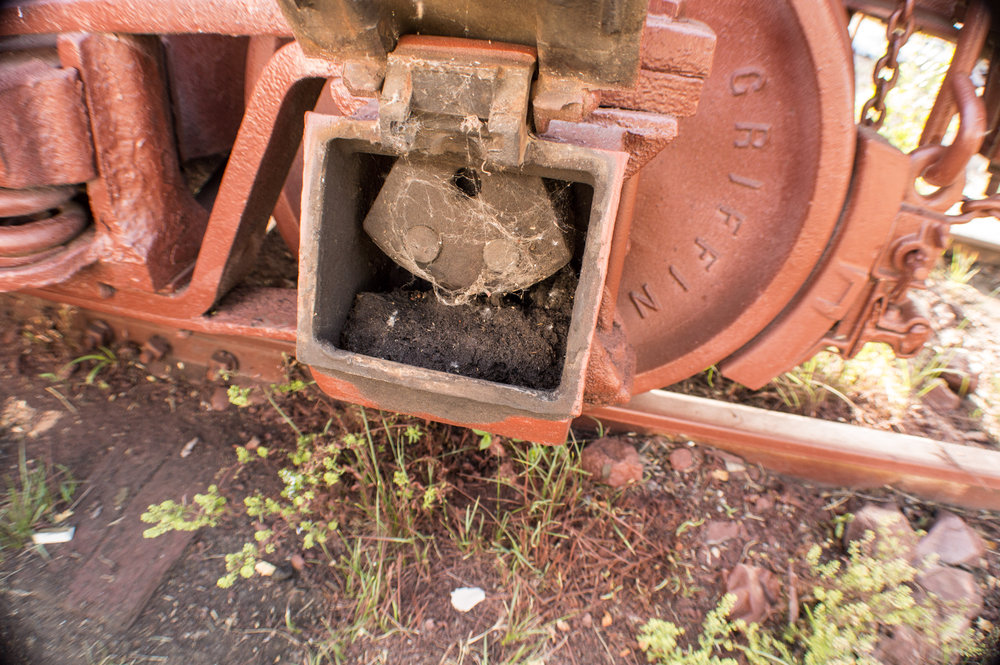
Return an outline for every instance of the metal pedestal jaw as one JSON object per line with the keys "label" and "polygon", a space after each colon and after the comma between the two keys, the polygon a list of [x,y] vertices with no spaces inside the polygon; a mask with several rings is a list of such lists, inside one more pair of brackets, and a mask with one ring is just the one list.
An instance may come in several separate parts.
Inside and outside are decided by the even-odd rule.
{"label": "metal pedestal jaw", "polygon": [[[306,120],[297,356],[312,368],[318,384],[329,394],[355,403],[466,425],[535,441],[562,442],[571,419],[582,410],[585,377],[607,275],[611,238],[629,155],[539,139],[529,133],[527,121],[536,56],[533,48],[454,38],[403,37],[388,58],[376,115],[373,105],[352,117],[309,114]],[[559,289],[571,291],[568,324],[549,338],[558,340],[547,371],[551,381],[478,378],[456,354],[469,351],[477,366],[495,366],[496,337],[482,320],[493,312],[558,297]],[[362,304],[373,297],[427,305],[421,325],[448,340],[435,349],[422,348],[398,311],[387,311],[375,321]],[[367,331],[369,345],[360,350],[348,332],[359,324]],[[447,328],[445,319],[464,323]]]}

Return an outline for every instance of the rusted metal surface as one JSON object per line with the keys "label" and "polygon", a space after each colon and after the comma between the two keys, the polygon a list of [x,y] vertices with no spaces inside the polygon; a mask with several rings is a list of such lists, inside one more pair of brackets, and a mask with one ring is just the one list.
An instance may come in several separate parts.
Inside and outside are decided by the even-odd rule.
{"label": "rusted metal surface", "polygon": [[169,35],[162,38],[178,152],[182,161],[208,156],[228,153],[236,137],[244,111],[244,79],[249,38],[202,34],[198,35]]}
{"label": "rusted metal surface", "polygon": [[771,2],[743,12],[743,2],[729,0],[688,6],[682,15],[702,21],[720,35],[711,76],[706,79],[697,115],[680,121],[678,137],[641,171],[633,226],[618,301],[627,332],[637,354],[636,392],[671,384],[718,362],[753,338],[786,306],[810,274],[834,230],[850,179],[854,147],[853,86],[844,64],[850,58],[841,6],[825,2]]}
{"label": "rusted metal surface", "polygon": [[37,51],[7,52],[0,50],[0,177],[0,187],[16,189],[80,183],[92,179],[95,175],[91,137],[81,83],[76,71],[42,60]]}
{"label": "rusted metal surface", "polygon": [[632,431],[683,436],[728,450],[775,471],[829,485],[844,485],[858,489],[888,485],[927,499],[978,509],[1000,510],[1000,452],[770,411],[661,391],[653,391],[636,396],[628,405],[590,409],[580,424],[592,426],[595,420],[605,427],[623,427]]}
{"label": "rusted metal surface", "polygon": [[630,86],[635,80],[638,57],[638,47],[648,0],[542,0],[514,3],[503,0],[423,0],[419,3],[402,0],[360,3],[341,0],[315,0],[305,3],[294,0],[278,0],[306,53],[336,59],[361,61],[373,71],[376,80],[384,73],[386,54],[395,48],[400,35],[405,33],[490,40],[537,47],[540,77],[570,77],[596,87]]}
{"label": "rusted metal surface", "polygon": [[[500,1],[438,0],[353,4],[337,0],[282,3],[301,41],[287,43],[292,33],[275,0],[169,0],[32,0],[0,9],[0,36],[17,35],[0,61],[0,289],[34,287],[46,297],[160,325],[283,340],[295,339],[295,293],[237,288],[252,268],[271,212],[293,253],[299,244],[297,154],[306,110],[326,112],[310,118],[318,135],[336,125],[349,135],[322,139],[351,142],[336,169],[309,148],[305,154],[312,201],[352,234],[364,225],[388,255],[413,273],[470,295],[525,287],[558,269],[575,251],[570,239],[539,234],[550,253],[532,249],[520,225],[541,205],[545,230],[565,225],[544,189],[557,183],[594,188],[597,216],[579,224],[576,247],[581,280],[562,382],[554,393],[465,383],[443,374],[339,356],[332,323],[302,356],[317,365],[320,384],[345,399],[540,440],[557,440],[583,404],[623,402],[631,393],[667,385],[719,362],[728,375],[755,386],[825,344],[851,355],[867,340],[888,341],[904,356],[922,345],[930,328],[906,297],[944,245],[948,225],[1000,208],[996,200],[965,203],[962,216],[944,213],[960,197],[962,169],[998,116],[998,93],[984,106],[968,78],[988,31],[986,3],[943,0],[778,0],[749,7],[739,0],[693,3],[633,0],[540,1],[527,8]],[[911,28],[963,20],[956,57],[926,129],[923,147],[907,159],[864,132],[856,142],[845,7],[896,18],[884,82],[871,107],[879,119],[895,70],[895,54]],[[385,257],[376,252],[317,263],[316,219],[304,237],[300,321],[311,321],[321,307],[342,308]],[[190,162],[231,152],[224,171],[209,212],[195,199],[183,170]],[[402,172],[423,158],[466,199],[419,203],[409,194],[412,181],[429,181],[432,168]],[[341,173],[361,153],[403,158],[373,175],[389,183],[360,202],[361,176]],[[474,198],[509,218],[482,238],[466,232]],[[68,197],[78,191],[40,188],[86,183],[94,227]],[[145,339],[147,358],[171,357],[174,341]],[[957,110],[962,120],[956,141],[942,147],[944,128]],[[920,177],[941,188],[922,196],[911,185]],[[532,185],[493,194],[500,180]],[[506,69],[493,60],[499,54],[520,64]],[[338,293],[316,291],[321,279]],[[471,45],[470,35],[494,41]]]}
{"label": "rusted metal surface", "polygon": [[823,336],[855,308],[855,321],[861,306],[856,301],[866,300],[870,286],[870,272],[890,242],[893,224],[908,187],[913,186],[909,176],[909,159],[870,130],[860,131],[851,198],[845,208],[844,218],[830,253],[809,285],[767,330],[723,363],[721,367],[726,376],[752,388],[760,388],[792,363],[804,361],[821,348]]}
{"label": "rusted metal surface", "polygon": [[302,114],[314,105],[325,80],[340,75],[337,64],[305,57],[296,43],[290,43],[276,52],[262,73],[248,105],[207,224],[189,282],[172,294],[154,294],[121,289],[107,290],[98,271],[88,271],[70,283],[47,293],[70,304],[140,317],[193,318],[207,311],[244,276],[253,265],[266,224],[300,140]]}
{"label": "rusted metal surface", "polygon": [[982,53],[990,28],[990,10],[982,0],[972,0],[966,12],[966,24],[960,32],[956,48],[947,74],[925,124],[919,145],[941,144],[956,110],[959,115],[960,123],[958,131],[945,154],[921,175],[928,182],[938,187],[950,184],[962,175],[971,157],[979,151],[987,128],[985,104],[977,97],[976,87],[969,78]]}
{"label": "rusted metal surface", "polygon": [[26,220],[22,223],[9,225],[0,220],[0,256],[5,258],[26,257],[57,248],[69,242],[79,235],[86,226],[88,221],[84,212],[78,205],[64,203],[59,205],[58,213],[35,220]]}
{"label": "rusted metal surface", "polygon": [[233,35],[272,35],[290,37],[292,33],[274,0],[175,0],[151,2],[147,0],[19,0],[15,3],[5,3],[0,10],[0,35],[47,34],[78,32],[93,32],[147,34],[187,34],[210,33]]}
{"label": "rusted metal surface", "polygon": [[77,192],[76,188],[71,186],[62,186],[60,187],[44,187],[29,189],[0,189],[0,218],[26,216],[57,208],[70,200]]}
{"label": "rusted metal surface", "polygon": [[77,193],[76,188],[69,186],[21,190],[0,190],[0,291],[7,291],[29,286],[43,285],[64,281],[96,257],[93,231],[87,229],[89,221],[85,211],[77,204],[69,200]]}
{"label": "rusted metal surface", "polygon": [[705,23],[687,18],[678,19],[650,10],[642,36],[640,61],[641,67],[636,85],[625,89],[601,91],[601,102],[603,106],[642,111],[677,117],[688,117],[696,112],[705,79],[711,71],[716,41],[716,32]]}
{"label": "rusted metal surface", "polygon": [[119,35],[82,35],[60,37],[60,58],[81,73],[90,116],[100,177],[88,184],[88,192],[105,254],[96,270],[100,281],[119,289],[158,291],[168,289],[190,266],[199,249],[208,214],[193,197],[181,172],[173,136],[160,41],[156,37]]}
{"label": "rusted metal surface", "polygon": [[[148,320],[78,308],[69,311],[69,322],[83,333],[83,342],[91,348],[123,343],[134,344],[138,349],[153,345],[164,351],[158,363],[188,369],[184,374],[198,380],[205,376],[205,368],[224,369],[245,378],[268,382],[281,382],[285,380],[286,358],[294,357],[295,319],[295,294],[276,289],[259,289],[236,293],[221,304],[216,315],[181,320],[164,317]],[[15,316],[26,318],[55,303],[50,300],[22,294],[0,294],[0,305],[12,311]],[[219,379],[217,371],[212,371],[210,378]],[[258,309],[261,303],[266,303],[266,312]]]}
{"label": "rusted metal surface", "polygon": [[[563,441],[570,420],[582,407],[586,363],[592,346],[606,274],[612,232],[627,156],[541,140],[526,134],[527,86],[518,101],[502,88],[470,111],[476,123],[490,122],[480,143],[479,132],[464,129],[472,122],[468,114],[457,111],[462,117],[432,121],[424,134],[405,125],[411,114],[390,106],[387,110],[395,124],[378,117],[367,120],[311,114],[307,117],[304,211],[300,268],[298,358],[312,367],[322,388],[337,398],[451,422],[475,423],[495,432],[553,442]],[[591,208],[579,225],[587,229],[560,382],[556,389],[542,391],[439,372],[349,352],[339,348],[340,335],[356,293],[379,283],[378,253],[356,225],[364,187],[373,176],[360,168],[358,153],[392,154],[415,147],[447,164],[471,155],[471,166],[496,171],[514,166],[520,174],[584,183],[593,189]],[[440,72],[469,70],[468,62],[508,60],[516,66],[525,59],[525,48],[449,39],[450,61]],[[414,110],[435,112],[453,101],[453,90],[439,87],[440,80],[414,78],[409,94],[419,101]],[[414,38],[401,45],[410,55],[421,50],[438,59],[442,40]],[[329,253],[336,246],[337,261],[330,260]]]}

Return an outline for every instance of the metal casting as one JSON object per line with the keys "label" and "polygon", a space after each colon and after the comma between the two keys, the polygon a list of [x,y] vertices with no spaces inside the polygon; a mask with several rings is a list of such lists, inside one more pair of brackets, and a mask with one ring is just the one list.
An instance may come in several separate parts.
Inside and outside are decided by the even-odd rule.
{"label": "metal casting", "polygon": [[[336,397],[537,440],[559,441],[583,406],[620,403],[718,364],[726,375],[755,387],[827,345],[851,355],[866,341],[884,341],[903,355],[919,350],[931,329],[907,297],[946,245],[949,225],[1000,211],[1000,197],[965,202],[956,216],[965,165],[980,150],[999,173],[1000,68],[991,66],[982,98],[969,78],[979,58],[997,53],[989,4],[980,0],[778,0],[750,5],[738,0],[692,3],[675,0],[538,0],[525,7],[501,1],[429,0],[420,3],[268,0],[28,0],[0,8],[0,290],[23,290],[112,318],[237,339],[240,353],[205,352],[225,371],[245,371],[251,345],[298,343],[299,359],[314,366],[318,383]],[[563,269],[579,277],[558,387],[543,391],[389,362],[338,348],[340,330],[358,291],[387,288],[399,267],[433,284],[449,303],[526,289]],[[884,96],[896,77],[898,49],[914,29],[956,40],[957,50],[916,152],[906,156],[856,122],[847,15],[857,10],[888,20],[889,43],[864,120],[875,127],[892,109]],[[246,286],[271,216],[292,253],[300,256],[300,289]],[[187,343],[151,328],[142,336],[149,362],[165,362]],[[960,120],[956,139],[944,145],[945,130],[956,113]],[[918,194],[918,179],[938,189]]]}
{"label": "metal casting", "polygon": [[[300,263],[298,358],[312,367],[325,391],[344,399],[456,423],[472,423],[516,437],[531,431],[535,437],[560,439],[582,407],[584,379],[604,286],[614,218],[628,155],[539,140],[526,132],[528,85],[533,56],[527,49],[453,39],[407,38],[398,47],[407,61],[433,62],[433,76],[420,76],[421,65],[414,66],[406,90],[413,103],[408,111],[383,103],[390,116],[362,119],[310,114],[307,119],[304,208]],[[501,177],[521,188],[541,186],[541,177],[587,186],[590,208],[575,223],[584,240],[560,382],[553,390],[541,390],[465,377],[345,351],[339,340],[356,295],[388,281],[385,259],[360,227],[365,216],[381,219],[383,205],[378,200],[365,212],[365,184],[377,178],[378,161],[373,155],[396,157],[401,153],[415,155],[443,173],[459,174],[462,168],[483,170],[485,178]],[[413,183],[428,170],[413,172],[402,160],[393,165],[378,195],[396,199],[394,177],[409,179],[415,201],[404,217],[431,232],[425,223],[440,223],[435,214],[450,214],[438,194],[458,200],[467,194],[447,178]],[[477,67],[507,73],[500,84],[454,108],[454,89],[440,85]],[[520,259],[491,254],[496,240],[509,240],[512,252],[520,251],[517,238],[507,233],[480,243],[476,274],[495,262],[505,274]],[[475,239],[482,225],[496,232],[495,222],[473,216],[455,216],[455,223],[469,223],[469,238]],[[449,249],[439,235],[415,244],[424,257]],[[401,264],[422,269],[410,249],[389,247],[388,255],[402,255]],[[534,205],[551,205],[542,188],[530,194],[513,192]],[[503,204],[517,213],[520,202]],[[386,239],[376,227],[376,242]],[[392,337],[392,322],[384,334]],[[394,80],[392,67],[386,82]]]}

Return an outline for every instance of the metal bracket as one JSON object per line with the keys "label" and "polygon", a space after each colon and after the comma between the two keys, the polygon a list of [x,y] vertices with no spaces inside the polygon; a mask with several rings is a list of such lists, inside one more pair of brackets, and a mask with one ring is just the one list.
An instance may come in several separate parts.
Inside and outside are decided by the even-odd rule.
{"label": "metal bracket", "polygon": [[388,56],[387,71],[380,98],[379,119],[382,143],[396,153],[425,152],[429,154],[456,153],[473,162],[515,167],[522,163],[528,135],[526,123],[531,82],[535,67],[535,52],[531,48],[437,37],[402,37],[398,48]]}
{"label": "metal bracket", "polygon": [[[391,66],[382,90],[380,115],[348,117],[309,114],[306,121],[305,166],[299,296],[298,358],[310,366],[319,385],[333,396],[356,403],[484,428],[498,433],[554,443],[564,439],[570,420],[582,410],[584,383],[607,272],[610,243],[628,155],[542,140],[527,132],[528,93],[533,67],[530,49],[467,40],[408,37],[390,59]],[[404,216],[396,215],[403,246],[396,248],[365,232],[374,216],[393,209],[392,200],[404,202],[406,181],[437,168],[440,178],[464,168],[481,170],[483,199],[491,197],[488,187],[530,193],[552,207],[542,182],[560,183],[572,197],[570,227],[580,246],[561,255],[563,263],[575,252],[576,284],[563,355],[553,361],[560,379],[552,389],[495,382],[401,363],[344,349],[341,338],[358,294],[391,290],[393,269],[385,254],[407,254],[418,267],[444,255],[443,241],[465,243],[474,233],[461,230],[462,182],[446,193],[457,200],[445,206],[429,201],[416,226],[427,227],[453,210],[456,225],[446,236],[404,226],[420,208],[409,200]],[[510,220],[486,225],[512,243],[504,246],[480,237],[482,273],[513,265],[511,247],[520,245],[524,215],[515,204]],[[390,323],[384,333],[391,338],[394,329]],[[458,254],[472,255],[466,246]],[[472,344],[476,331],[468,330]]]}

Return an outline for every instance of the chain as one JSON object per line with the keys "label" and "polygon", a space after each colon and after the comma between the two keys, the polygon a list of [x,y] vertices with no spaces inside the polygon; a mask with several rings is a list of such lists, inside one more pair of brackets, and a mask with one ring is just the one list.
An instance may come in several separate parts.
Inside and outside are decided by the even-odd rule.
{"label": "chain", "polygon": [[861,115],[862,123],[877,130],[881,128],[886,116],[885,99],[888,93],[895,85],[899,76],[898,54],[903,45],[907,42],[914,30],[914,0],[899,0],[898,6],[889,17],[886,32],[888,43],[886,53],[877,61],[873,72],[874,94],[864,105]]}

